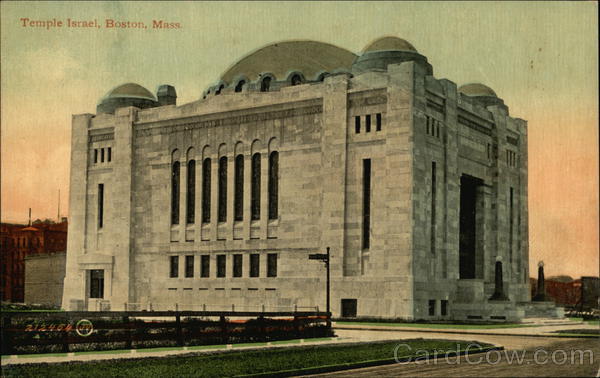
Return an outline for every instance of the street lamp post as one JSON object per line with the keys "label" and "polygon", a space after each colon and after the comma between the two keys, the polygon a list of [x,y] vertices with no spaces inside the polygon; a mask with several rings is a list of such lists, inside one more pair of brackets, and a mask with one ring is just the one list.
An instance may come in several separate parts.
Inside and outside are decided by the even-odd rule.
{"label": "street lamp post", "polygon": [[309,255],[309,259],[316,260],[324,262],[326,269],[326,304],[327,322],[327,326],[331,328],[331,323],[330,300],[330,247],[326,247],[327,253],[325,254],[322,253],[312,254]]}

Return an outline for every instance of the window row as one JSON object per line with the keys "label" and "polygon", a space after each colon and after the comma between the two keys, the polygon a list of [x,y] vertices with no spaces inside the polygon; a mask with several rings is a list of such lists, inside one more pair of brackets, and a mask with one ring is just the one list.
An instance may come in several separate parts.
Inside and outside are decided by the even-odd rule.
{"label": "window row", "polygon": [[506,152],[506,156],[507,164],[511,167],[516,167],[517,165],[517,153],[511,150],[507,150]]}
{"label": "window row", "polygon": [[[268,198],[268,219],[278,219],[279,155],[277,151],[269,153],[268,166]],[[250,208],[251,212],[251,220],[259,220],[261,216],[261,153],[254,153],[251,158]],[[227,194],[228,172],[228,158],[224,156],[218,159],[217,186],[217,222],[226,222],[228,201]],[[234,192],[233,205],[235,221],[244,221],[244,155],[238,154],[234,161]],[[201,199],[202,203],[201,214],[202,223],[211,223],[211,190],[213,175],[211,171],[212,163],[211,158],[205,158],[202,162]],[[189,160],[187,164],[186,205],[186,224],[195,224],[196,168],[196,160]],[[180,194],[180,164],[177,160],[172,166],[171,199],[171,221],[173,225],[179,224]]]}
{"label": "window row", "polygon": [[95,164],[99,163],[98,162],[102,163],[107,162],[111,162],[112,158],[112,148],[110,147],[106,147],[108,148],[104,148],[94,149],[93,158],[94,165]]}
{"label": "window row", "polygon": [[426,134],[441,140],[440,131],[441,126],[441,122],[429,116],[426,116]]}
{"label": "window row", "polygon": [[[437,300],[433,299],[432,299],[428,301],[428,314],[429,316],[433,316],[437,315],[436,312],[436,304]],[[448,314],[448,300],[440,300],[440,302],[439,315],[443,316],[447,316]]]}
{"label": "window row", "polygon": [[[364,129],[366,133],[370,133],[372,124],[372,114],[368,114],[364,116]],[[382,127],[382,117],[381,113],[375,113],[375,131],[381,131]],[[361,133],[362,122],[363,116],[355,116],[355,133],[357,134]]]}
{"label": "window row", "polygon": [[[246,277],[261,277],[261,254],[257,253],[250,253]],[[243,277],[244,254],[233,254],[231,260],[231,267],[230,277],[238,278]],[[228,259],[226,254],[217,254],[215,262],[215,273],[217,278],[223,278],[227,277],[227,261]],[[266,277],[277,277],[277,269],[278,253],[269,253],[265,255],[267,260],[266,269]],[[211,260],[210,255],[200,255],[199,272],[199,277],[203,278],[207,278],[211,277]],[[195,276],[195,255],[186,255],[184,262],[184,278],[192,278]],[[170,278],[179,278],[179,260],[180,256],[170,256]]]}

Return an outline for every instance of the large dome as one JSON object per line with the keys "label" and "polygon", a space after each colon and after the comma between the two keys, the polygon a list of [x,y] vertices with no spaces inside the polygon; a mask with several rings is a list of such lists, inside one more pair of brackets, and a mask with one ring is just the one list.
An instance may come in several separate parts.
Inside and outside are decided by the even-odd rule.
{"label": "large dome", "polygon": [[278,80],[285,80],[288,74],[294,71],[300,72],[306,79],[313,80],[321,73],[326,72],[330,73],[336,70],[350,70],[352,63],[357,56],[348,50],[327,43],[305,40],[294,40],[274,43],[261,48],[244,57],[234,64],[222,75],[221,79],[228,84],[241,77],[245,77],[249,80],[254,81],[263,73],[270,73]]}
{"label": "large dome", "polygon": [[122,98],[126,97],[131,98],[142,98],[152,100],[156,100],[155,96],[148,90],[142,86],[138,84],[134,83],[126,83],[116,87],[111,90],[105,95],[103,99],[110,98]]}
{"label": "large dome", "polygon": [[365,47],[364,52],[375,51],[398,50],[403,51],[407,51],[418,52],[411,43],[403,39],[397,37],[391,36],[387,36],[376,39]]}
{"label": "large dome", "polygon": [[471,97],[479,97],[484,96],[493,97],[497,97],[497,94],[489,87],[485,85],[478,83],[469,83],[459,87],[458,91],[462,93]]}

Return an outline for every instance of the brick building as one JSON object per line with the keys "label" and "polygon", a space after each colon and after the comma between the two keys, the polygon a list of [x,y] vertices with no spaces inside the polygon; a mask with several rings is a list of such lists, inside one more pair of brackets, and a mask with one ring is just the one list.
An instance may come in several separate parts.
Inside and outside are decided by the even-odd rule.
{"label": "brick building", "polygon": [[[519,319],[527,314],[523,304],[529,301],[527,180],[527,121],[509,116],[509,108],[493,90],[482,84],[457,85],[448,79],[437,79],[426,57],[405,40],[385,36],[368,45],[360,55],[323,42],[293,41],[270,44],[238,60],[195,102],[176,106],[176,91],[172,86],[160,85],[156,95],[136,84],[124,84],[110,91],[99,103],[96,114],[74,115],[72,129],[69,245],[63,304],[65,308],[150,308],[178,308],[247,309],[325,306],[323,264],[307,259],[309,254],[332,248],[332,310],[334,315],[415,319]],[[493,301],[495,265],[499,259],[503,265],[503,286],[509,301]]]}
{"label": "brick building", "polygon": [[43,222],[38,220],[33,222],[31,226],[16,224],[1,223],[0,228],[1,274],[1,297],[3,301],[18,302],[25,302],[25,257],[34,256],[57,252],[66,251],[68,221],[64,218],[62,222],[58,223]]}

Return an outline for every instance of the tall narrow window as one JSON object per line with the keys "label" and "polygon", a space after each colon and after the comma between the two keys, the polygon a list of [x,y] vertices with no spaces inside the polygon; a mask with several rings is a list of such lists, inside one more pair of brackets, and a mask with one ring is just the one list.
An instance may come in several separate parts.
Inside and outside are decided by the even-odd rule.
{"label": "tall narrow window", "polygon": [[98,184],[98,228],[103,228],[103,218],[104,198],[104,184]]}
{"label": "tall narrow window", "polygon": [[363,230],[362,249],[370,249],[370,208],[371,186],[371,159],[363,159]]}
{"label": "tall narrow window", "polygon": [[89,298],[104,298],[104,270],[90,270],[90,289]]}
{"label": "tall narrow window", "polygon": [[435,255],[436,229],[436,162],[432,162],[431,169],[431,215],[430,232],[431,236],[430,243],[431,253]]}
{"label": "tall narrow window", "polygon": [[195,223],[195,189],[196,173],[195,175],[196,167],[195,160],[189,160],[187,167],[187,177],[186,206],[186,216],[187,224],[191,224]]}
{"label": "tall narrow window", "polygon": [[218,222],[225,222],[227,219],[227,157],[224,156],[219,159],[219,170],[218,193]]}
{"label": "tall narrow window", "polygon": [[243,196],[244,174],[244,156],[240,154],[236,156],[235,163],[235,185],[234,208],[234,215],[235,221],[243,221]]}
{"label": "tall narrow window", "polygon": [[105,158],[104,157],[105,151],[104,153],[104,148],[101,148],[101,163],[103,163]]}
{"label": "tall narrow window", "polygon": [[278,219],[278,190],[279,174],[278,176],[279,166],[278,151],[272,151],[269,157],[269,165],[268,188],[269,210],[269,219]]}
{"label": "tall narrow window", "polygon": [[277,277],[277,254],[275,253],[269,253],[267,256],[267,277]]}
{"label": "tall narrow window", "polygon": [[201,270],[200,274],[202,278],[205,278],[210,276],[210,255],[202,255],[201,258]]}
{"label": "tall narrow window", "polygon": [[359,116],[355,116],[355,133],[360,133],[361,125],[361,117]]}
{"label": "tall narrow window", "polygon": [[251,254],[250,257],[250,277],[259,277],[260,267],[260,254]]}
{"label": "tall narrow window", "polygon": [[381,131],[382,125],[382,117],[381,113],[377,113],[376,116],[376,131]]}
{"label": "tall narrow window", "polygon": [[171,256],[170,259],[170,277],[172,278],[176,278],[178,277],[179,261],[179,256]]}
{"label": "tall narrow window", "polygon": [[371,130],[371,115],[366,115],[365,120],[365,130],[368,134]]}
{"label": "tall narrow window", "polygon": [[243,255],[241,254],[234,254],[233,257],[233,277],[242,277],[242,271]]}
{"label": "tall narrow window", "polygon": [[272,77],[265,77],[261,82],[261,92],[267,92],[270,90],[271,78]]}
{"label": "tall narrow window", "polygon": [[107,152],[107,161],[110,162],[111,162],[112,158],[112,148],[110,147],[108,147]]}
{"label": "tall narrow window", "polygon": [[255,153],[252,157],[252,167],[251,198],[251,219],[256,220],[260,219],[260,200],[261,162],[261,158],[260,153]]}
{"label": "tall narrow window", "polygon": [[509,252],[510,262],[512,265],[513,259],[513,240],[514,234],[513,236],[514,220],[514,191],[513,187],[510,187],[509,198]]}
{"label": "tall narrow window", "polygon": [[190,278],[193,277],[194,269],[194,257],[193,255],[189,255],[185,257],[185,276],[186,278]]}
{"label": "tall narrow window", "polygon": [[175,225],[179,224],[179,208],[180,190],[179,186],[180,176],[180,162],[174,162],[172,166],[172,171],[171,194],[171,224]]}
{"label": "tall narrow window", "polygon": [[202,222],[206,223],[210,223],[211,213],[211,159],[206,157],[203,161],[202,174]]}
{"label": "tall narrow window", "polygon": [[226,276],[226,255],[217,255],[217,277],[221,278]]}
{"label": "tall narrow window", "polygon": [[98,161],[98,149],[94,149],[94,163],[97,163]]}

